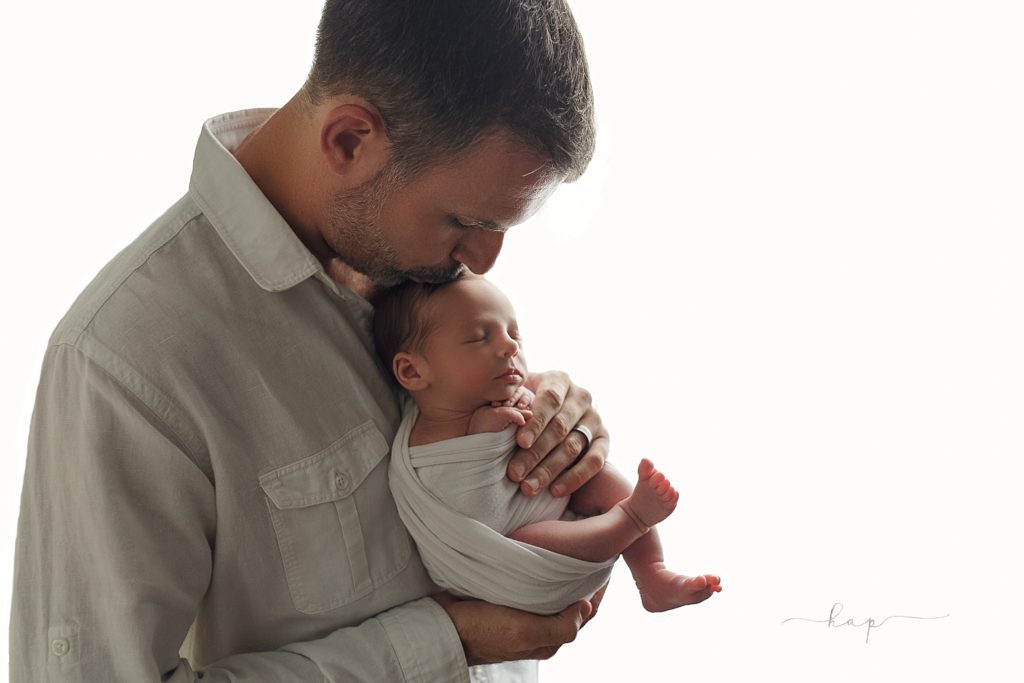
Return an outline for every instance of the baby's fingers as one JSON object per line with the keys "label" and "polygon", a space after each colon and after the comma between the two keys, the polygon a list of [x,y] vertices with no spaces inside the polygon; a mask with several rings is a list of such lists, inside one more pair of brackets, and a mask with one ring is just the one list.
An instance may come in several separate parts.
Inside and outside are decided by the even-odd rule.
{"label": "baby's fingers", "polygon": [[510,406],[503,406],[496,409],[496,413],[501,416],[501,418],[508,420],[508,424],[514,424],[521,427],[521,426],[525,425],[528,418],[522,414],[520,410]]}

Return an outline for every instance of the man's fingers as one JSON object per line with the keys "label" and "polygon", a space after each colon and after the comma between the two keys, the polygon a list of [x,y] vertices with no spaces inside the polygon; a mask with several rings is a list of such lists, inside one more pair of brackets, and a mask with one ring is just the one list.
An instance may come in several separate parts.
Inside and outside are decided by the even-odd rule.
{"label": "man's fingers", "polygon": [[559,646],[552,647],[540,648],[529,653],[523,658],[528,659],[545,660],[549,659],[555,655],[559,649]]}
{"label": "man's fingers", "polygon": [[[557,478],[557,482],[551,490],[552,495],[565,496],[574,492],[601,470],[608,455],[608,436],[596,412],[589,410],[579,422],[588,426],[593,434],[593,440],[588,443],[584,435],[570,428],[568,436],[559,443],[524,476],[521,488],[526,495],[532,495],[548,486]],[[537,448],[518,452],[523,454],[523,462],[532,462],[541,445],[539,440]],[[587,450],[581,455],[583,448]]]}
{"label": "man's fingers", "polygon": [[592,610],[590,614],[583,623],[582,625],[586,625],[589,621],[595,617],[602,601],[610,581],[604,584],[590,599],[590,603]]}
{"label": "man's fingers", "polygon": [[546,619],[543,627],[545,631],[539,634],[539,646],[544,647],[557,647],[563,644],[574,641],[582,625],[592,612],[590,603],[581,599],[558,614]]}
{"label": "man's fingers", "polygon": [[[569,448],[559,447],[551,452],[527,474],[521,485],[522,491],[528,495],[533,495],[549,484],[557,475],[575,462],[578,456],[581,445],[576,444],[577,437],[570,437],[569,442],[573,447]],[[554,495],[559,495],[552,491]]]}
{"label": "man's fingers", "polygon": [[600,471],[604,467],[608,454],[608,445],[609,441],[606,436],[595,436],[588,450],[575,464],[561,472],[551,485],[551,495],[558,497],[570,495],[576,491]]}
{"label": "man's fingers", "polygon": [[[584,392],[575,392],[566,398],[555,413],[551,406],[557,396],[546,388],[539,393],[532,406],[533,416],[516,437],[521,448],[524,443],[532,443],[531,447],[518,450],[511,458],[508,471],[512,481],[522,481],[529,476],[534,480],[523,489],[528,492],[532,488],[534,492],[547,485],[555,475],[573,462],[586,443],[582,435],[566,439],[575,425],[579,423],[589,407],[589,402],[582,404],[581,397],[590,397]],[[547,462],[542,470],[536,472],[537,465],[554,455],[554,458]],[[599,422],[595,412],[595,422]],[[562,452],[552,452],[560,448]]]}
{"label": "man's fingers", "polygon": [[520,431],[517,435],[517,441],[519,446],[524,449],[532,448],[553,417],[560,411],[568,393],[570,385],[568,376],[563,373],[549,372],[540,376],[543,380],[543,388],[539,387],[535,394],[532,407],[535,419],[529,427]]}

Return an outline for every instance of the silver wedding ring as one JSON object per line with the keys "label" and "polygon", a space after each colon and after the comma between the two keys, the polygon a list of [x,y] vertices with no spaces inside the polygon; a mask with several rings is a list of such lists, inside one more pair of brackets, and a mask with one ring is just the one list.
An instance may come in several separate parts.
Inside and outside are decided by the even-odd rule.
{"label": "silver wedding ring", "polygon": [[579,422],[570,432],[578,432],[584,437],[585,443],[577,459],[582,456],[588,451],[593,438],[592,432],[586,426]]}

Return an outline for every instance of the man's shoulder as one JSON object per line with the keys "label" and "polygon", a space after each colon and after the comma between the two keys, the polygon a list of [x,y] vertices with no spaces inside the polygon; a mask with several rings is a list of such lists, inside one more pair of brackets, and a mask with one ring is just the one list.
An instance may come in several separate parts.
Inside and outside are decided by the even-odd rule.
{"label": "man's shoulder", "polygon": [[202,217],[202,212],[187,193],[176,202],[137,237],[108,262],[78,296],[51,334],[50,345],[64,344],[77,345],[84,334],[96,324],[117,326],[120,322],[116,313],[118,299],[124,297],[127,283],[137,276],[139,270],[158,252],[179,237],[184,228]]}
{"label": "man's shoulder", "polygon": [[76,346],[97,341],[116,345],[129,342],[137,346],[153,341],[151,337],[174,333],[197,306],[208,305],[227,284],[220,282],[212,283],[210,279],[221,280],[233,259],[195,200],[186,194],[103,267],[81,293],[58,324],[50,338],[50,345],[65,344]]}

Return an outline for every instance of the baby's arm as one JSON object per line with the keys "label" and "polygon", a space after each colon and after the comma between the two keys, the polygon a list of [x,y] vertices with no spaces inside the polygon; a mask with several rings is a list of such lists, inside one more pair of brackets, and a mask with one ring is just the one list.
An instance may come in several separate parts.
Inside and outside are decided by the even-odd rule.
{"label": "baby's arm", "polygon": [[471,417],[466,435],[489,432],[500,432],[512,425],[523,426],[533,415],[529,409],[535,394],[522,385],[510,399],[503,401],[497,401],[477,409]]}

